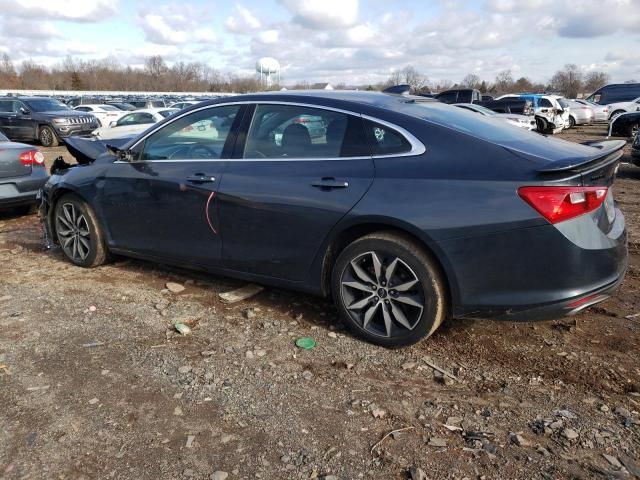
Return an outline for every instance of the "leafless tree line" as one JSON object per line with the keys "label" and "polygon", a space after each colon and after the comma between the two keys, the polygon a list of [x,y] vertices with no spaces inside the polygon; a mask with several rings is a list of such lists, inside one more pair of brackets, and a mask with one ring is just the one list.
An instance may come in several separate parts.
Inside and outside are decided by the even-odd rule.
{"label": "leafless tree line", "polygon": [[610,77],[607,73],[599,71],[592,71],[585,74],[574,64],[566,64],[563,69],[557,71],[546,84],[533,82],[527,77],[514,78],[510,70],[500,71],[492,82],[483,81],[478,75],[472,73],[468,74],[458,83],[448,80],[434,84],[430,83],[427,76],[418,72],[413,66],[408,66],[401,70],[392,73],[383,87],[399,84],[409,84],[415,93],[437,92],[453,88],[473,88],[488,94],[504,94],[520,92],[549,92],[560,93],[569,98],[576,98],[579,94],[590,93],[609,83]]}
{"label": "leafless tree line", "polygon": [[[17,67],[6,53],[0,56],[0,89],[88,90],[143,91],[192,91],[231,92],[242,93],[266,89],[255,75],[241,76],[220,72],[201,62],[178,62],[169,66],[160,55],[147,58],[143,68],[137,68],[121,65],[114,57],[101,60],[77,61],[69,56],[61,63],[49,68],[31,61],[23,61]],[[547,84],[533,82],[526,77],[514,78],[510,70],[499,72],[493,81],[487,81],[472,73],[468,74],[458,83],[448,80],[432,84],[427,76],[410,65],[391,74],[386,82],[373,85],[354,85],[338,84],[335,88],[356,88],[372,90],[379,90],[391,85],[409,84],[414,93],[436,92],[459,87],[475,88],[484,93],[497,94],[520,92],[557,92],[574,99],[579,93],[590,93],[609,82],[610,78],[606,72],[594,71],[584,74],[575,64],[567,64],[553,75]],[[301,82],[289,87],[295,89],[306,89],[315,86],[308,82]],[[278,85],[269,87],[275,89]]]}
{"label": "leafless tree line", "polygon": [[238,76],[218,71],[201,62],[177,62],[171,66],[167,65],[161,56],[148,57],[143,68],[134,68],[130,66],[124,66],[112,58],[100,60],[76,61],[69,57],[59,64],[49,68],[31,61],[23,61],[17,67],[6,53],[0,56],[0,88],[8,89],[81,90],[144,91],[195,91],[236,92],[241,93],[262,90],[259,80],[254,76]]}

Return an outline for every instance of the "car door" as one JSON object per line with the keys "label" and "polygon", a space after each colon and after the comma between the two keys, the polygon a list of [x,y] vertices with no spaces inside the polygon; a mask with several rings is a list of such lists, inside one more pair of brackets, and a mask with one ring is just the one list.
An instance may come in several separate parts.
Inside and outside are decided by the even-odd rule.
{"label": "car door", "polygon": [[131,152],[132,161],[118,160],[108,167],[101,190],[102,213],[114,248],[164,259],[170,262],[204,267],[218,265],[221,252],[216,194],[224,165],[223,159],[229,157],[235,133],[233,129],[225,133],[210,130],[211,136],[193,135],[194,126],[206,122],[213,123],[223,116],[234,122],[242,107],[237,105],[207,107],[177,118],[134,145]]}
{"label": "car door", "polygon": [[31,141],[37,138],[36,129],[37,131],[37,122],[33,117],[33,112],[31,107],[27,104],[18,100],[14,100],[13,108],[14,108],[15,115],[12,120],[13,124],[12,128],[16,139],[27,140]]}
{"label": "car door", "polygon": [[358,114],[348,114],[329,109],[292,104],[262,103],[255,107],[252,122],[246,114],[232,160],[228,161],[219,190],[220,231],[223,241],[223,265],[229,269],[299,282],[304,278],[320,246],[331,229],[363,196],[373,181],[374,169],[370,150],[364,138],[362,119]]}
{"label": "car door", "polygon": [[13,118],[16,114],[13,110],[13,100],[8,100],[0,99],[0,130],[10,139],[14,139],[13,130]]}

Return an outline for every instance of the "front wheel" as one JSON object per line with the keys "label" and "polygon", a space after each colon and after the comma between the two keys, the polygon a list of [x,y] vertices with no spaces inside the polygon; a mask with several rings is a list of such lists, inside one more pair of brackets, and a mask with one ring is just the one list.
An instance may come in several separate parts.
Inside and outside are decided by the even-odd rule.
{"label": "front wheel", "polygon": [[378,232],[360,238],[349,245],[339,255],[332,272],[332,292],[335,303],[345,324],[357,335],[372,343],[390,348],[410,345],[430,336],[444,320],[447,312],[447,299],[444,280],[433,258],[411,239],[393,232]]}
{"label": "front wheel", "polygon": [[569,128],[574,128],[576,125],[576,121],[574,117],[572,116],[570,116],[569,119]]}
{"label": "front wheel", "polygon": [[635,138],[635,137],[638,133],[639,132],[640,124],[636,123],[628,127],[628,132],[627,132],[629,137]]}
{"label": "front wheel", "polygon": [[52,128],[48,126],[42,126],[39,130],[38,137],[39,143],[44,147],[56,147],[59,143],[56,135]]}
{"label": "front wheel", "polygon": [[95,216],[88,204],[80,198],[72,194],[67,194],[60,198],[55,205],[54,216],[54,223],[58,241],[66,257],[76,265],[87,268],[98,266],[106,262],[108,255],[104,236]]}

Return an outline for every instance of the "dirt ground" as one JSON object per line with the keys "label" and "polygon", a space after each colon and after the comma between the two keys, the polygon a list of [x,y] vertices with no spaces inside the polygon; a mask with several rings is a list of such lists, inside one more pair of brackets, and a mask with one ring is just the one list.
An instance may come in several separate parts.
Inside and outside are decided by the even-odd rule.
{"label": "dirt ground", "polygon": [[[65,261],[60,250],[44,251],[38,217],[3,214],[0,221],[0,478],[13,479],[370,479],[399,479],[414,478],[445,479],[543,479],[640,478],[640,293],[640,168],[623,164],[614,191],[627,220],[630,238],[630,267],[623,286],[613,298],[574,318],[540,323],[450,321],[429,340],[408,349],[390,351],[367,344],[344,332],[330,303],[309,296],[268,288],[249,300],[231,305],[220,303],[218,294],[242,286],[241,282],[123,258],[101,268],[86,271]],[[605,126],[592,126],[559,135],[568,140],[604,139]],[[312,336],[318,345],[308,352],[294,347],[296,338]],[[174,321],[192,322],[192,335],[179,336],[171,326]],[[172,293],[164,287],[168,281],[184,285],[184,292]],[[47,150],[48,163],[65,149]],[[454,378],[440,376],[430,365],[441,367]]]}

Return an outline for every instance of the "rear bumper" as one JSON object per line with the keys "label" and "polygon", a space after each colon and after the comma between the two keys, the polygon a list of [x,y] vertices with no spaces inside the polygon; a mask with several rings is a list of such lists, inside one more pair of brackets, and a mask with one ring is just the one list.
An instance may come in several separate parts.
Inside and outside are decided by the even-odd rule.
{"label": "rear bumper", "polygon": [[38,190],[46,183],[48,176],[45,167],[34,167],[31,175],[0,179],[0,207],[9,207],[22,205],[26,204],[35,203]]}
{"label": "rear bumper", "polygon": [[455,283],[452,287],[453,315],[459,318],[493,318],[515,320],[543,320],[570,315],[607,298],[623,280],[628,264],[627,239],[623,214],[616,208],[616,218],[609,233],[604,233],[597,227],[607,213],[601,209],[592,215],[586,215],[560,224],[518,229],[482,237],[450,240],[439,244],[448,260],[448,271],[455,276]]}

